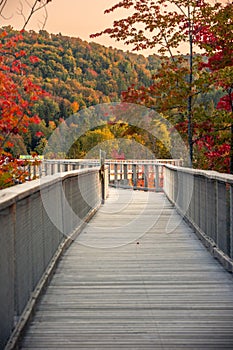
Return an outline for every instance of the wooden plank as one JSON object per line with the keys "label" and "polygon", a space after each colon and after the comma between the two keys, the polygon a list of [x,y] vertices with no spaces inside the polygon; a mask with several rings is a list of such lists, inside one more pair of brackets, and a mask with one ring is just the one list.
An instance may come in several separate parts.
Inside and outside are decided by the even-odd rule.
{"label": "wooden plank", "polygon": [[40,302],[34,317],[26,333],[22,343],[22,349],[136,349],[196,349],[233,349],[233,285],[232,277],[205,249],[192,231],[183,221],[163,195],[159,193],[111,189],[110,196],[104,205],[79,236],[63,257],[47,290]]}

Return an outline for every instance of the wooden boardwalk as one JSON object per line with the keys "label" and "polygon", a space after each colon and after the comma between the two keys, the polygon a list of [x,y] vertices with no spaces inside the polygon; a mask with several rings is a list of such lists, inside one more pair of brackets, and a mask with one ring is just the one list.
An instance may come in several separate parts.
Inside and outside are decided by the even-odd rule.
{"label": "wooden boardwalk", "polygon": [[22,349],[130,349],[134,350],[154,349],[158,350],[183,349],[233,349],[233,279],[206,250],[191,230],[174,210],[163,194],[136,191],[112,189],[107,201],[70,247],[61,260],[54,276],[46,292],[39,303],[35,314],[22,342]]}

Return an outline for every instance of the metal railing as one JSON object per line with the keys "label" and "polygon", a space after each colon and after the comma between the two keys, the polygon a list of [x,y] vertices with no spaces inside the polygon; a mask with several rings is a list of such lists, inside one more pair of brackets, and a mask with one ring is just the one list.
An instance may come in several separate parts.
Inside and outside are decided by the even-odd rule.
{"label": "metal railing", "polygon": [[164,167],[163,164],[158,163],[154,164],[150,164],[138,162],[134,163],[127,163],[111,162],[109,165],[109,183],[111,186],[148,191],[154,191],[159,192],[163,191],[163,171]]}
{"label": "metal railing", "polygon": [[28,172],[29,176],[28,176],[30,180],[34,179],[39,178],[57,173],[65,172],[70,171],[96,167],[100,165],[100,161],[96,159],[86,160],[78,159],[72,160],[74,159],[46,159],[39,162],[41,163],[38,164],[34,164],[36,163],[32,160],[33,161],[27,160],[28,164],[25,166],[23,166],[25,172]]}
{"label": "metal railing", "polygon": [[180,213],[189,223],[196,232],[205,245],[211,252],[224,266],[227,270],[233,272],[233,194],[233,176],[228,174],[223,174],[213,171],[196,170],[192,169],[170,166],[165,166],[164,177],[164,192]]}
{"label": "metal railing", "polygon": [[[7,189],[0,192],[0,238],[1,242],[0,249],[0,299],[1,303],[0,314],[0,347],[2,350],[8,340],[7,349],[14,348],[14,343],[20,330],[24,327],[35,301],[47,280],[60,255],[72,241],[78,231],[97,209],[101,203],[101,181],[99,168],[93,168],[63,173],[52,176],[48,176],[42,180],[36,180]],[[106,175],[105,187],[107,187],[107,177]]]}
{"label": "metal railing", "polygon": [[[13,348],[14,342],[17,337],[17,328],[23,327],[33,307],[35,300],[41,292],[62,251],[69,245],[83,224],[96,210],[107,194],[108,179],[114,184],[122,185],[131,188],[148,190],[163,191],[179,212],[188,222],[213,255],[224,265],[227,270],[233,272],[233,176],[210,171],[195,170],[162,163],[157,161],[148,163],[144,160],[122,161],[106,160],[104,166],[100,168],[91,168],[98,164],[99,160],[51,160],[46,161],[48,173],[40,179],[0,191],[0,227],[1,231],[0,260],[0,298],[1,302],[0,315],[0,348],[4,347],[13,329],[13,334],[8,342],[7,349]],[[72,210],[67,210],[66,200]],[[78,168],[83,170],[73,170]]]}
{"label": "metal railing", "polygon": [[109,165],[110,164],[145,164],[149,165],[164,164],[168,164],[178,166],[182,166],[183,164],[183,160],[181,159],[138,159],[140,160],[134,159],[121,160],[113,159],[106,159],[106,163]]}
{"label": "metal railing", "polygon": [[140,160],[121,160],[107,159],[106,163],[109,167],[109,184],[113,186],[124,188],[135,189],[147,191],[154,191],[159,192],[163,191],[163,168],[164,164],[169,164],[181,166],[183,163],[183,159],[160,159],[148,160],[144,159]]}
{"label": "metal railing", "polygon": [[101,165],[100,164],[100,160],[98,159],[44,159],[41,165],[42,167],[41,175],[43,176],[52,175],[56,173],[64,172],[68,171],[77,170],[96,167]]}
{"label": "metal railing", "polygon": [[[36,177],[38,178],[44,176],[51,175],[62,172],[82,169],[95,167],[100,165],[100,159],[45,159],[38,165],[34,165],[34,161],[27,161],[30,163],[25,167],[25,171],[28,171],[31,179]],[[139,160],[122,160],[106,159],[105,164],[110,166],[112,170],[114,164],[118,164],[119,167],[125,165],[129,166],[134,164],[143,165],[172,164],[170,165],[183,166],[183,159],[158,159],[150,160],[152,159],[145,160],[147,159]]]}

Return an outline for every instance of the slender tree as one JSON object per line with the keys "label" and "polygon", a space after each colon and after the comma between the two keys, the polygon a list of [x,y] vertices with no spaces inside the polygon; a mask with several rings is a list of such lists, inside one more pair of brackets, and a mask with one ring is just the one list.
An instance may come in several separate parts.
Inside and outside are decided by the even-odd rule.
{"label": "slender tree", "polygon": [[[115,39],[124,41],[127,45],[132,44],[134,50],[149,49],[155,48],[163,56],[165,63],[161,67],[164,72],[158,72],[156,79],[158,79],[159,75],[164,74],[166,67],[168,72],[166,79],[172,78],[169,85],[178,90],[182,90],[179,96],[186,97],[186,114],[190,160],[190,166],[192,166],[193,158],[193,146],[194,142],[193,135],[193,108],[194,98],[198,92],[195,86],[196,81],[196,76],[194,72],[195,45],[200,46],[197,38],[199,29],[201,29],[200,23],[208,23],[210,15],[217,12],[221,6],[220,4],[209,5],[205,0],[161,0],[157,1],[149,0],[123,0],[104,12],[107,13],[123,8],[129,10],[129,16],[123,19],[114,21],[113,26],[91,36],[94,37],[105,34]],[[188,69],[184,75],[184,67],[177,55],[182,44],[186,44],[188,53],[185,57],[188,62]],[[142,98],[147,89],[140,88],[140,97]],[[151,87],[151,92],[158,92],[155,87],[158,81]],[[172,108],[177,110],[177,105],[180,102],[178,98]],[[165,57],[168,53],[170,56],[170,61]],[[135,96],[131,87],[130,94]],[[172,91],[173,98],[175,96],[174,90]],[[163,96],[167,96],[166,91]],[[182,114],[184,113],[182,105]],[[180,109],[177,113],[181,113]]]}

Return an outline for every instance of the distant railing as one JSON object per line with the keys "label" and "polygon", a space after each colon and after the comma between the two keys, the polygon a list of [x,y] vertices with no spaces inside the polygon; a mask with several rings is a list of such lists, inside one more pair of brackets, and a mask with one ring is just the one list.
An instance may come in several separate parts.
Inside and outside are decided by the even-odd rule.
{"label": "distant railing", "polygon": [[42,168],[41,175],[43,176],[52,175],[56,173],[64,172],[68,171],[77,170],[96,167],[101,165],[100,164],[100,160],[98,159],[44,159],[42,163]]}
{"label": "distant railing", "polygon": [[0,298],[1,302],[0,315],[0,349],[3,349],[8,339],[11,336],[6,349],[12,349],[20,329],[24,327],[38,296],[57,262],[59,256],[71,242],[86,220],[88,220],[101,204],[101,182],[102,184],[99,168],[95,168],[69,172],[45,177],[43,181],[37,180],[19,185],[0,191],[0,226],[1,230],[0,261]]}
{"label": "distant railing", "polygon": [[140,160],[134,159],[120,160],[110,159],[106,159],[106,163],[109,164],[146,164],[150,165],[163,164],[169,164],[177,166],[182,166],[183,164],[183,160],[181,159],[138,159]]}
{"label": "distant railing", "polygon": [[194,229],[200,238],[215,257],[219,259],[226,269],[233,272],[233,194],[233,176],[228,174],[223,174],[213,171],[195,170],[186,168],[170,166],[165,166],[164,177],[164,191],[167,196],[181,214],[189,223]]}
{"label": "distant railing", "polygon": [[164,164],[170,164],[180,166],[184,163],[181,159],[157,159],[155,160],[106,160],[106,162],[109,166],[109,184],[113,186],[136,189],[141,190],[148,191],[154,191],[158,192],[163,191],[163,174]]}
{"label": "distant railing", "polygon": [[[25,167],[25,171],[29,172],[32,178],[45,176],[66,171],[79,170],[79,169],[90,168],[100,166],[100,159],[45,159],[38,165],[34,166],[33,161]],[[143,165],[169,164],[179,166],[183,165],[183,159],[164,159],[144,160],[146,159],[140,160],[122,160],[106,159],[105,164],[111,166],[112,173],[114,169],[114,164],[118,164],[120,170],[120,166],[127,165],[129,166],[134,164]]]}
{"label": "distant railing", "polygon": [[40,163],[39,164],[35,164],[33,160],[27,160],[28,164],[24,166],[23,167],[25,172],[28,172],[28,180],[31,180],[58,173],[64,172],[89,168],[92,168],[100,165],[100,161],[98,160],[84,160],[76,159],[78,160],[66,159],[50,159],[48,160],[47,159],[40,161]]}

